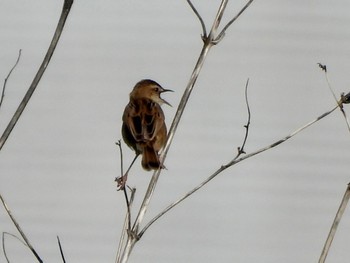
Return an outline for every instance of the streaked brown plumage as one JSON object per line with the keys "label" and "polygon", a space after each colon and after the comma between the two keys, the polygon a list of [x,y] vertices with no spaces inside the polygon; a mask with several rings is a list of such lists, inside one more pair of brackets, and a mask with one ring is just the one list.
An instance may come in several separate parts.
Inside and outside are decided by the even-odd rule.
{"label": "streaked brown plumage", "polygon": [[160,162],[158,153],[165,143],[167,138],[167,131],[164,119],[164,114],[161,108],[162,103],[171,105],[159,96],[162,92],[172,91],[163,88],[156,82],[152,80],[146,79],[137,83],[130,94],[130,100],[124,111],[122,131],[123,138],[126,144],[134,150],[137,156],[142,154],[142,167],[146,170],[155,170],[160,168]]}

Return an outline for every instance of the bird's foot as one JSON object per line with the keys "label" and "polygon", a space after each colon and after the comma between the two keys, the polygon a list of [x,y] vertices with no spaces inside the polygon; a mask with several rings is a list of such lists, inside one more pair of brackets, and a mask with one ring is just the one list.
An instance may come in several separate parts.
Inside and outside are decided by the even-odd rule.
{"label": "bird's foot", "polygon": [[118,192],[120,190],[124,190],[126,185],[127,179],[127,174],[124,175],[119,177],[118,176],[115,180],[116,183],[117,181],[117,188]]}

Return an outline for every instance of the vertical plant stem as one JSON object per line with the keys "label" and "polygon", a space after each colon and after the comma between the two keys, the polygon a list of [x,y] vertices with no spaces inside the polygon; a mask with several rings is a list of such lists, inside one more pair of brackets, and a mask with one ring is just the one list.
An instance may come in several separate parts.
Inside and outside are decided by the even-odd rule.
{"label": "vertical plant stem", "polygon": [[[160,158],[163,164],[173,139],[179,123],[187,103],[197,79],[204,64],[206,58],[213,44],[215,38],[215,34],[219,25],[224,11],[227,4],[228,0],[222,0],[221,4],[219,8],[211,30],[208,36],[204,41],[202,49],[187,86],[178,107],[172,123],[170,128],[166,144]],[[148,207],[148,205],[154,192],[156,184],[158,180],[161,170],[157,170],[153,175],[148,188],[144,199],[139,212],[135,221],[134,230],[138,231],[139,226],[143,219]]]}
{"label": "vertical plant stem", "polygon": [[333,240],[336,233],[337,228],[343,215],[350,197],[350,184],[348,184],[346,190],[339,208],[337,212],[331,228],[324,246],[319,260],[319,263],[324,263],[328,254],[330,248]]}
{"label": "vertical plant stem", "polygon": [[[202,50],[192,75],[181,100],[169,131],[168,138],[164,149],[162,153],[160,158],[163,164],[165,158],[170,146],[182,115],[194,85],[197,79],[206,57],[212,45],[210,44],[204,43]],[[148,207],[148,205],[154,192],[161,170],[157,170],[153,175],[149,184],[147,191],[140,209],[134,224],[133,230],[138,231],[139,226],[143,219]]]}
{"label": "vertical plant stem", "polygon": [[73,3],[73,0],[65,0],[59,21],[57,26],[52,40],[47,52],[41,65],[28,90],[9,123],[2,135],[0,139],[0,152],[1,150],[12,131],[24,110],[34,92],[50,61],[59,40],[63,30],[65,23],[70,11],[71,7]]}
{"label": "vertical plant stem", "polygon": [[[163,164],[181,118],[187,103],[196,81],[203,66],[210,49],[213,46],[216,32],[221,20],[224,11],[227,4],[228,0],[222,0],[221,4],[219,8],[211,30],[207,38],[203,38],[203,46],[200,54],[189,81],[178,107],[169,131],[167,141],[163,151],[160,156],[161,163]],[[123,254],[120,262],[126,262],[136,242],[139,240],[140,236],[138,236],[139,227],[143,220],[154,192],[159,176],[161,172],[161,169],[157,169],[159,170],[155,171],[150,181],[149,185],[137,216],[135,220],[134,224],[128,237],[128,241]]]}
{"label": "vertical plant stem", "polygon": [[[187,0],[190,6],[200,21],[203,32],[202,38],[203,42],[203,46],[201,52],[182,97],[171,125],[169,131],[166,143],[163,150],[160,155],[161,164],[163,164],[173,139],[179,123],[197,79],[204,64],[206,58],[212,46],[218,44],[222,39],[224,35],[224,31],[217,35],[217,31],[224,13],[228,0],[222,0],[208,36],[206,34],[206,29],[203,20],[193,5],[190,0]],[[126,262],[136,242],[140,239],[144,232],[144,231],[139,232],[140,226],[148,209],[149,204],[154,192],[160,174],[162,170],[160,169],[155,171],[150,181],[148,188],[133,226],[129,233],[127,245],[121,258],[120,257],[120,262]],[[238,15],[225,28],[225,30],[240,16],[253,0],[250,0]]]}
{"label": "vertical plant stem", "polygon": [[134,237],[135,236],[129,234],[125,248],[122,255],[121,256],[120,261],[117,263],[126,263],[128,260],[134,246],[138,240],[138,239]]}
{"label": "vertical plant stem", "polygon": [[[122,254],[124,254],[125,247],[122,246],[125,244],[127,244],[129,238],[128,234],[130,231],[130,218],[131,216],[130,209],[133,203],[135,197],[136,189],[137,188],[130,188],[131,193],[130,196],[129,206],[127,208],[127,214],[126,214],[122,230],[122,233],[119,242],[116,258],[115,262],[118,263],[120,262]],[[127,240],[125,243],[125,239],[127,235],[128,236]],[[123,253],[122,251],[123,249]]]}

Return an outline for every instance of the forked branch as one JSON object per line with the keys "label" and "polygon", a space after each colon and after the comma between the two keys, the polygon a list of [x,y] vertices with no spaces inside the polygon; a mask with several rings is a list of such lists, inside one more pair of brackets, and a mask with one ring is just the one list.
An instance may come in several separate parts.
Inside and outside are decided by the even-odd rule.
{"label": "forked branch", "polygon": [[329,89],[332,94],[334,99],[338,105],[340,110],[342,113],[347,125],[348,130],[350,133],[350,123],[347,117],[346,113],[343,108],[343,104],[348,104],[350,101],[349,102],[350,93],[344,95],[344,93],[341,94],[341,98],[338,100],[332,87],[331,86],[328,75],[327,66],[323,64],[319,63],[318,62],[318,66],[324,71],[327,84]]}
{"label": "forked branch", "polygon": [[[281,139],[273,143],[254,152],[247,154],[242,157],[240,157],[244,151],[240,150],[240,146],[238,149],[238,154],[227,164],[223,165],[219,168],[212,174],[202,182],[184,195],[176,201],[167,207],[150,221],[140,232],[140,236],[156,221],[170,210],[193,194],[199,190],[217,176],[230,167],[242,161],[252,157],[263,152],[273,148],[285,142],[299,133],[322,119],[330,114],[338,108],[337,106],[330,110],[326,112],[298,129]],[[245,136],[248,136],[248,128],[246,130]],[[246,141],[245,137],[243,145],[241,149],[243,149],[244,145]],[[250,127],[246,125],[246,127]]]}
{"label": "forked branch", "polygon": [[[194,86],[202,68],[206,58],[212,46],[218,43],[217,40],[216,34],[226,7],[228,0],[222,0],[220,5],[208,36],[204,42],[203,41],[203,46],[197,62],[192,73],[189,81],[180,102],[175,115],[173,121],[169,130],[167,141],[163,151],[162,152],[160,157],[162,164],[163,164],[175,134],[181,118],[186,106]],[[147,190],[142,204],[136,219],[133,227],[133,231],[138,232],[139,226],[143,219],[148,207],[148,205],[154,192],[161,170],[160,168],[159,170],[155,171],[152,177]],[[203,21],[198,13],[194,7],[190,4],[191,7],[194,11],[200,21]],[[205,31],[205,27],[203,22],[201,22],[203,28],[203,35]],[[242,10],[238,15],[242,14]]]}
{"label": "forked branch", "polygon": [[[249,0],[241,10],[228,22],[217,36],[213,35],[207,35],[207,32],[205,24],[201,16],[193,4],[190,0],[187,0],[188,3],[200,22],[202,29],[202,39],[204,42],[208,41],[212,43],[213,44],[218,44],[223,38],[227,29],[231,26],[250,5],[254,0]],[[218,14],[220,14],[219,18],[218,16],[217,16],[214,21],[217,21],[217,26],[220,24],[224,9],[225,9],[228,1],[222,1]],[[221,11],[220,9],[222,9],[222,13]]]}
{"label": "forked branch", "polygon": [[[195,13],[201,24],[203,33],[202,37],[203,41],[203,46],[201,52],[179,104],[175,115],[169,130],[166,144],[160,156],[161,165],[163,165],[180,121],[194,86],[204,64],[204,62],[212,46],[218,43],[222,39],[223,35],[222,33],[219,40],[217,37],[217,31],[226,7],[228,0],[222,0],[211,28],[209,35],[207,35],[206,28],[203,20],[198,12],[190,0],[187,1],[194,13]],[[146,211],[148,210],[149,204],[155,190],[159,176],[161,172],[161,169],[154,172],[147,189],[142,203],[133,225],[129,233],[125,248],[121,257],[120,257],[118,262],[127,262],[132,249],[137,241],[142,236],[139,232],[140,225],[144,218]],[[225,30],[236,20],[234,18],[230,25],[226,26]],[[243,13],[246,8],[240,11],[238,16]]]}

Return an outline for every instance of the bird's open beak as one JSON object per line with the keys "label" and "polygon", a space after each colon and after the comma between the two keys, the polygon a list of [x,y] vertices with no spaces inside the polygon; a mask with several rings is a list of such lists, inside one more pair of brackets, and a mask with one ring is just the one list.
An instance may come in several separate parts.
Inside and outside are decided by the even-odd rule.
{"label": "bird's open beak", "polygon": [[[162,89],[160,93],[169,92],[175,92],[173,90],[167,89]],[[162,98],[161,97],[162,102],[170,106],[171,107],[173,106],[168,102]]]}

